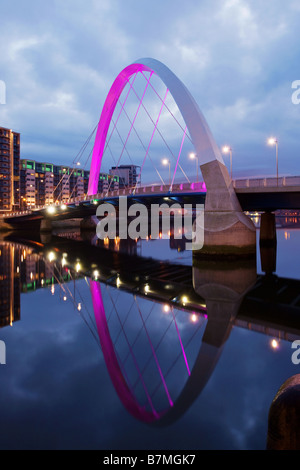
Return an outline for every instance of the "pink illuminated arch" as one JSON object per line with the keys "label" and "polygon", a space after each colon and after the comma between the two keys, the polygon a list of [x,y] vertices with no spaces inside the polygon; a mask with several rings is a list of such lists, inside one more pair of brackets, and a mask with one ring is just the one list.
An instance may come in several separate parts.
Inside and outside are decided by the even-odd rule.
{"label": "pink illuminated arch", "polygon": [[170,400],[170,406],[162,411],[157,411],[154,407],[149,411],[139,404],[129,387],[118,360],[110,334],[107,322],[101,291],[101,284],[97,281],[90,280],[90,287],[94,313],[97,329],[103,355],[109,375],[120,400],[129,413],[135,418],[148,424],[159,426],[169,425],[180,418],[189,408],[198,397],[206,385],[216,365],[223,350],[223,346],[218,347],[202,342],[200,348],[195,364],[183,389],[173,404]]}
{"label": "pink illuminated arch", "polygon": [[185,122],[193,143],[196,152],[198,156],[200,166],[217,160],[225,166],[219,149],[213,137],[204,117],[193,98],[185,86],[169,68],[157,60],[149,58],[139,60],[123,69],[115,80],[107,96],[98,125],[91,164],[88,191],[88,195],[92,196],[98,192],[98,183],[104,149],[108,131],[115,108],[125,86],[133,75],[145,71],[156,74],[164,83],[169,90],[178,107]]}

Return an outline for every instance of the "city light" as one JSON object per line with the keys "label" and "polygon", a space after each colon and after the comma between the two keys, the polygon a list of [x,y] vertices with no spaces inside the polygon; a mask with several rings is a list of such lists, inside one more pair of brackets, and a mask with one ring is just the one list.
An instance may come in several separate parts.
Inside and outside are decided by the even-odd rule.
{"label": "city light", "polygon": [[96,269],[93,273],[93,275],[96,281],[99,277],[99,271],[97,270]]}
{"label": "city light", "polygon": [[76,272],[78,273],[80,271],[81,267],[80,263],[78,262],[77,261],[75,268]]}
{"label": "city light", "polygon": [[170,310],[170,306],[167,304],[166,303],[163,307],[163,311],[166,313],[168,313]]}
{"label": "city light", "polygon": [[188,297],[187,296],[183,296],[181,300],[182,300],[183,305],[185,305],[188,301]]}
{"label": "city light", "polygon": [[196,181],[198,184],[198,169],[199,165],[198,158],[194,152],[192,152],[189,154],[189,158],[193,160],[195,159],[196,161],[196,171],[197,177]]}
{"label": "city light", "polygon": [[271,146],[275,145],[276,151],[276,171],[277,187],[278,185],[278,140],[274,137],[270,137],[268,140],[268,144]]}
{"label": "city light", "polygon": [[230,176],[232,180],[232,148],[230,146],[226,145],[222,148],[223,153],[227,154],[228,152],[230,155]]}
{"label": "city light", "polygon": [[54,259],[55,261],[55,253],[54,252],[50,252],[48,255],[48,258],[51,263]]}
{"label": "city light", "polygon": [[169,185],[171,185],[171,167],[170,160],[166,158],[165,157],[162,161],[162,164],[165,166],[167,166],[168,164],[169,168]]}
{"label": "city light", "polygon": [[68,207],[64,204],[62,204],[61,207],[62,210],[66,210],[67,208]]}
{"label": "city light", "polygon": [[197,315],[194,313],[193,313],[190,318],[191,320],[191,322],[196,323],[198,319]]}
{"label": "city light", "polygon": [[51,206],[47,207],[47,211],[49,214],[53,214],[57,211],[56,210],[54,206]]}
{"label": "city light", "polygon": [[276,339],[272,339],[270,343],[270,344],[272,348],[273,349],[275,350],[279,348],[279,341]]}

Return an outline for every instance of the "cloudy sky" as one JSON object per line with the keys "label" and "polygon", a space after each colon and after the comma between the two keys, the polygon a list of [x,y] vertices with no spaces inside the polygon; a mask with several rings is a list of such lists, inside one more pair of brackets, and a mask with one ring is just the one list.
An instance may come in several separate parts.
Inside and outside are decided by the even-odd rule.
{"label": "cloudy sky", "polygon": [[[51,0],[47,2],[12,0],[1,5],[0,32],[0,78],[6,85],[6,104],[0,104],[0,125],[16,130],[22,134],[21,157],[66,164],[71,164],[98,121],[107,94],[114,79],[124,67],[142,57],[153,57],[165,63],[184,83],[194,97],[205,116],[218,145],[229,144],[233,147],[233,176],[262,175],[276,174],[275,150],[266,144],[267,137],[275,135],[279,142],[279,172],[283,174],[299,174],[300,140],[299,136],[300,106],[292,103],[292,82],[300,78],[299,26],[300,6],[298,0],[261,0],[188,0],[184,2],[176,0],[125,0]],[[223,158],[228,165],[228,156]],[[112,162],[107,162],[107,170]]]}

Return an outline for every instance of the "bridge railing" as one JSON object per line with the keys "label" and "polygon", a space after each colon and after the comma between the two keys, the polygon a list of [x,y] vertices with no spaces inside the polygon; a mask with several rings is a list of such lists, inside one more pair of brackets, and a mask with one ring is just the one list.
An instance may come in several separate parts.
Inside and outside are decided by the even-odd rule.
{"label": "bridge railing", "polygon": [[236,189],[241,188],[246,188],[269,187],[276,187],[278,186],[283,187],[300,186],[300,176],[286,176],[278,178],[278,184],[277,181],[277,177],[261,178],[242,179],[238,179],[233,181],[233,185]]}

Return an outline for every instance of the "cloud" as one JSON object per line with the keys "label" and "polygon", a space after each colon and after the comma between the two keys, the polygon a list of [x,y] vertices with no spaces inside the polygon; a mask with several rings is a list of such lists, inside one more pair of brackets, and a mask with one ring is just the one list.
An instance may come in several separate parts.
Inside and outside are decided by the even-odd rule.
{"label": "cloud", "polygon": [[[125,3],[118,0],[78,2],[52,0],[46,4],[31,0],[25,6],[20,0],[14,0],[5,6],[0,37],[3,46],[0,58],[1,79],[6,83],[7,104],[0,107],[0,124],[22,132],[22,156],[44,160],[44,156],[57,162],[71,163],[98,120],[108,91],[117,74],[128,64],[141,57],[153,57],[165,63],[186,85],[205,115],[217,141],[226,140],[241,144],[251,152],[262,143],[257,140],[272,127],[281,134],[287,148],[286,171],[289,171],[289,159],[294,161],[298,140],[296,129],[298,124],[297,107],[290,108],[290,83],[296,79],[295,66],[299,61],[299,53],[296,47],[299,13],[295,1],[284,8],[279,0],[267,4],[243,0],[187,1],[184,6],[178,0],[162,2],[155,0],[150,4],[129,0]],[[258,166],[261,159],[253,155]],[[276,99],[277,111],[274,115],[274,103]],[[249,148],[249,135],[253,140]],[[280,122],[280,115],[286,116]],[[242,165],[247,163],[242,157]]]}

